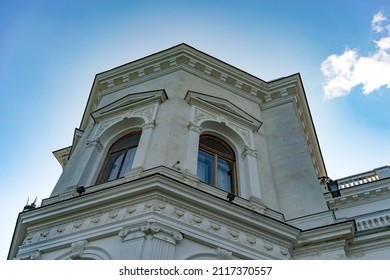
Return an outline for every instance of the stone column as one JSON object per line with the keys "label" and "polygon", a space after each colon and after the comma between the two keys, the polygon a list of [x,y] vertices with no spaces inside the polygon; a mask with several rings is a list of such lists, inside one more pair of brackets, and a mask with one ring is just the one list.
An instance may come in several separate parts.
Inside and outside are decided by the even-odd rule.
{"label": "stone column", "polygon": [[150,230],[150,226],[148,222],[142,224],[136,225],[122,229],[119,233],[119,235],[122,239],[122,246],[121,250],[120,259],[135,260],[140,260],[142,256],[142,252],[143,246],[145,242],[146,237],[146,233]]}

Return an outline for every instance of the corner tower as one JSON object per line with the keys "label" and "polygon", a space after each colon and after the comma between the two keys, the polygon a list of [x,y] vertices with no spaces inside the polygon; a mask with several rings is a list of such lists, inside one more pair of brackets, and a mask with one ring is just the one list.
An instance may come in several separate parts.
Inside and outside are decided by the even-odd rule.
{"label": "corner tower", "polygon": [[334,222],[328,214],[314,220],[308,217],[329,211],[317,178],[327,176],[300,76],[296,74],[269,82],[264,81],[185,44],[180,45],[96,75],[80,126],[74,133],[72,146],[53,152],[64,169],[50,196],[43,200],[41,207],[20,213],[9,255],[11,259],[214,259],[222,258],[243,259],[290,259],[302,231],[311,225],[322,226]]}

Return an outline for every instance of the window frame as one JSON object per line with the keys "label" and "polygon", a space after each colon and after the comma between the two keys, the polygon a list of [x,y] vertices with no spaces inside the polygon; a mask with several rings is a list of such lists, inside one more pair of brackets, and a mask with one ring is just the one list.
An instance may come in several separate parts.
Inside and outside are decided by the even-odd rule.
{"label": "window frame", "polygon": [[[134,153],[134,158],[137,152],[137,148],[138,148],[141,136],[142,131],[134,131],[136,132],[131,132],[117,139],[110,147],[107,153],[104,161],[97,178],[96,180],[96,184],[101,184],[109,182],[123,177],[123,175],[121,176],[122,169],[126,160],[126,157],[131,149],[136,148],[135,155]],[[117,174],[114,179],[109,179],[110,176],[105,180],[103,180],[103,174],[108,170],[104,170],[107,168],[110,157],[116,153],[123,151],[124,150],[125,150],[123,158],[121,159],[121,163],[118,171]],[[137,145],[130,145],[118,150],[114,149],[115,147],[118,143],[126,138],[135,137],[133,136],[138,136],[138,140],[136,144]],[[130,171],[132,167],[134,162],[134,159],[133,160],[133,161],[130,168]],[[111,167],[110,171],[110,175],[111,173],[113,169]]]}
{"label": "window frame", "polygon": [[[227,162],[232,164],[232,175],[231,184],[232,184],[230,192],[237,195],[238,194],[237,179],[237,162],[234,150],[232,149],[230,145],[220,138],[216,136],[209,134],[204,134],[200,136],[199,140],[198,157],[199,162],[199,150],[213,156],[213,181],[211,185],[212,186],[221,190],[224,190],[218,187],[218,159],[221,159]],[[230,155],[222,152],[216,149],[201,143],[201,138],[208,138],[222,145],[230,154]],[[203,183],[207,184],[206,182],[202,181]]]}

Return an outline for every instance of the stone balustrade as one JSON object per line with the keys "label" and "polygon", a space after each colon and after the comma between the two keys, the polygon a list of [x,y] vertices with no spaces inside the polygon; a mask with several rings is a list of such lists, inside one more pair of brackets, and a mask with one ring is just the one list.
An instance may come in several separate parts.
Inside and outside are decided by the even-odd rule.
{"label": "stone balustrade", "polygon": [[379,180],[379,176],[373,171],[369,172],[367,172],[356,175],[351,176],[340,179],[337,180],[339,188],[342,189],[348,188],[360,185]]}

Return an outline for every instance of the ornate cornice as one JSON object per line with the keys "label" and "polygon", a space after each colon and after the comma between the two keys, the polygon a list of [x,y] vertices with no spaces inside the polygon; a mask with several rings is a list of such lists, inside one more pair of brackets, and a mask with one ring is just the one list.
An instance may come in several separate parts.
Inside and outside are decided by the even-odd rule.
{"label": "ornate cornice", "polygon": [[[51,240],[50,244],[56,244],[62,239],[68,239],[76,233],[93,237],[94,228],[115,228],[116,224],[128,223],[133,220],[148,214],[158,214],[159,217],[164,217],[178,225],[177,228],[184,228],[190,232],[195,232],[200,231],[209,234],[220,240],[225,240],[241,246],[248,247],[255,251],[261,252],[272,255],[276,258],[289,258],[289,245],[288,241],[279,239],[254,228],[250,228],[238,222],[207,211],[164,196],[161,194],[154,194],[122,203],[109,207],[100,208],[81,215],[76,215],[60,222],[47,224],[40,227],[29,228],[25,240],[20,248],[20,252],[29,251],[35,247],[39,247]],[[175,240],[183,239],[181,233],[177,230],[167,226],[163,225],[159,222],[150,222],[146,225],[137,225],[123,228],[118,235],[123,239],[129,234],[136,231],[147,231],[165,233]]]}

